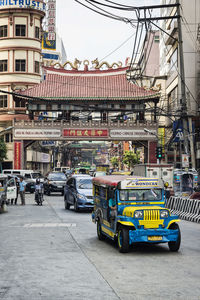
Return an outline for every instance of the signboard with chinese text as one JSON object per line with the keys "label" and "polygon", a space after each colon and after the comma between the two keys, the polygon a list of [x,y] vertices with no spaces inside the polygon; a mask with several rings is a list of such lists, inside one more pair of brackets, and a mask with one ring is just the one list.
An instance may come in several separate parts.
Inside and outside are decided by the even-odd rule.
{"label": "signboard with chinese text", "polygon": [[55,41],[56,39],[56,0],[48,0],[48,9],[47,20],[48,40],[51,41]]}
{"label": "signboard with chinese text", "polygon": [[96,137],[94,138],[108,137],[109,133],[107,129],[64,129],[63,132],[63,137],[78,137],[87,138]]}
{"label": "signboard with chinese text", "polygon": [[21,142],[14,142],[14,169],[18,170],[21,169],[21,145],[22,147]]}
{"label": "signboard with chinese text", "polygon": [[45,12],[46,8],[46,4],[44,2],[35,0],[0,0],[0,9],[7,9],[20,8],[20,9],[24,8],[28,9],[27,8],[39,10]]}

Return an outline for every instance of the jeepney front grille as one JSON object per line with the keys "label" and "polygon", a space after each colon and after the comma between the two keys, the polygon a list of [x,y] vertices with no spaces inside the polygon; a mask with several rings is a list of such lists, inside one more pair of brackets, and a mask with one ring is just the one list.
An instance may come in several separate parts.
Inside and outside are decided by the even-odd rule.
{"label": "jeepney front grille", "polygon": [[160,211],[158,210],[144,210],[144,220],[149,221],[155,221],[160,219]]}

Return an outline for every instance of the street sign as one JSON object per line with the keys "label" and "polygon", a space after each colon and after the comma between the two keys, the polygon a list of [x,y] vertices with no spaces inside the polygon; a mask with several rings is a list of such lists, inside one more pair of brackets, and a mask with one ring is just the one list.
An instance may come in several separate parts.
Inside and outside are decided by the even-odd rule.
{"label": "street sign", "polygon": [[187,154],[182,154],[182,167],[184,168],[188,168],[189,166],[189,155]]}

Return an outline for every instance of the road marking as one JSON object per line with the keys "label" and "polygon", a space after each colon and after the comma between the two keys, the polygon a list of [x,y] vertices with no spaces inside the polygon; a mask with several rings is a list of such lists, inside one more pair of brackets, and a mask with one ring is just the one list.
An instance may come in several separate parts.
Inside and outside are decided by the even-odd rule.
{"label": "road marking", "polygon": [[27,228],[49,228],[64,227],[68,227],[66,228],[72,227],[76,227],[76,224],[74,223],[33,223],[29,224],[26,224],[22,227]]}

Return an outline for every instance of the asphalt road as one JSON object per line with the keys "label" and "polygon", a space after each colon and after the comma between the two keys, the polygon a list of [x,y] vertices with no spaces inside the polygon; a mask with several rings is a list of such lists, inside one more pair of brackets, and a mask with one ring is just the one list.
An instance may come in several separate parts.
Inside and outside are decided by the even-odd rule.
{"label": "asphalt road", "polygon": [[26,194],[27,206],[8,206],[8,213],[0,214],[0,299],[11,300],[73,300],[80,299],[113,300],[117,299],[128,300],[156,300],[160,299],[173,300],[200,300],[200,224],[183,221],[180,224],[182,235],[182,244],[179,253],[171,253],[166,245],[149,246],[149,245],[133,247],[129,254],[120,254],[115,244],[110,241],[98,241],[96,234],[96,227],[91,220],[91,214],[87,212],[76,213],[72,210],[68,211],[64,210],[63,198],[58,195],[45,196],[44,207],[39,207],[34,204],[33,195]]}

